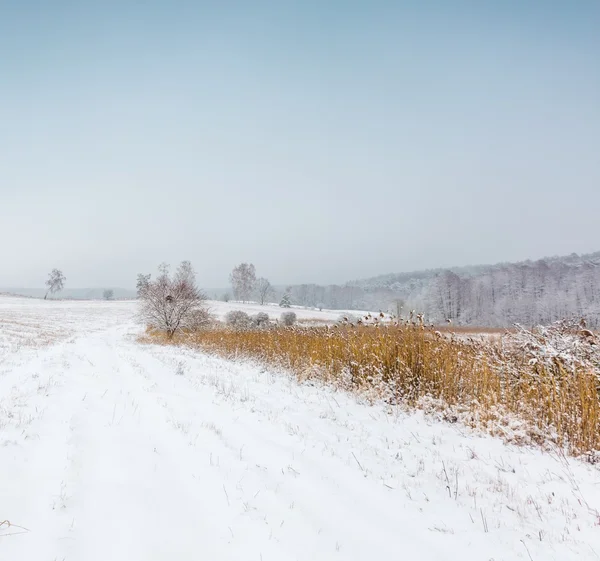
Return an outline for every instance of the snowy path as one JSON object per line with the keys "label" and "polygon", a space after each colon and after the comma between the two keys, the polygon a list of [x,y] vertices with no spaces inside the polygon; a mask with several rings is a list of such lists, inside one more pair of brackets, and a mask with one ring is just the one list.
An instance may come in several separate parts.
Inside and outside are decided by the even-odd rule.
{"label": "snowy path", "polygon": [[227,362],[183,349],[142,346],[135,341],[130,307],[121,309],[118,323],[98,302],[98,311],[82,314],[71,338],[46,348],[7,354],[0,363],[0,517],[29,529],[0,528],[0,560],[190,560],[194,559],[319,560],[407,559],[413,561],[452,560],[501,560],[600,559],[600,529],[595,507],[600,506],[599,471],[578,462],[561,460],[533,451],[508,448],[497,440],[460,434],[459,428],[425,421],[422,416],[390,415],[379,408],[360,405],[350,397],[296,383],[255,366]]}

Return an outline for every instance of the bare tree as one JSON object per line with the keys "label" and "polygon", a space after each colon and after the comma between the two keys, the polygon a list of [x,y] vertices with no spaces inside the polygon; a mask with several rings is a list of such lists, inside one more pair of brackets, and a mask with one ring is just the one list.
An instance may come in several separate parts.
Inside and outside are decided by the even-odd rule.
{"label": "bare tree", "polygon": [[112,300],[114,297],[114,293],[113,289],[105,289],[103,292],[103,298],[106,300]]}
{"label": "bare tree", "polygon": [[177,274],[182,281],[189,283],[195,286],[196,282],[196,274],[194,270],[190,261],[185,260],[181,262],[181,263],[178,269]]}
{"label": "bare tree", "polygon": [[273,292],[273,288],[268,279],[260,277],[256,282],[256,290],[258,294],[260,303],[262,305],[264,305],[267,299]]}
{"label": "bare tree", "polygon": [[150,273],[146,275],[141,273],[139,275],[138,273],[136,285],[137,293],[138,298],[141,297],[141,294],[144,289],[148,284],[150,281],[151,277]]}
{"label": "bare tree", "polygon": [[252,319],[246,312],[239,310],[232,310],[227,313],[225,317],[225,322],[231,327],[237,330],[244,330],[252,328]]}
{"label": "bare tree", "polygon": [[173,276],[171,275],[167,264],[162,264],[159,268],[159,276],[154,280],[143,283],[139,290],[139,296],[141,301],[140,318],[150,327],[165,332],[170,339],[176,332],[183,329],[198,329],[198,318],[204,318],[209,322],[209,315],[205,303],[206,298],[203,292],[196,286],[195,273],[189,261],[183,261]]}
{"label": "bare tree", "polygon": [[242,263],[234,268],[230,276],[230,281],[232,285],[234,296],[236,300],[240,300],[244,302],[249,300],[254,288],[256,281],[256,276],[254,264]]}
{"label": "bare tree", "polygon": [[55,294],[63,289],[66,278],[63,274],[59,269],[53,269],[49,275],[49,277],[45,284],[48,288],[48,289],[43,299],[47,299],[48,294]]}
{"label": "bare tree", "polygon": [[305,284],[296,287],[296,302],[302,306],[306,306],[308,302],[309,285]]}

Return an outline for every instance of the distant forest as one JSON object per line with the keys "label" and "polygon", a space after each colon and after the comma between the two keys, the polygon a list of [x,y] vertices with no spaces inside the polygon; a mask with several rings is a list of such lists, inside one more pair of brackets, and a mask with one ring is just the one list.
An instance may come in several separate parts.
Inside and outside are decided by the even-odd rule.
{"label": "distant forest", "polygon": [[381,310],[406,315],[412,310],[424,313],[427,321],[438,323],[450,320],[457,325],[508,326],[517,323],[528,326],[549,323],[564,318],[576,317],[585,319],[590,327],[600,328],[600,251],[593,254],[546,258],[536,261],[424,271],[411,273],[391,274],[340,285],[321,286],[313,284],[296,285],[288,288],[293,304],[339,309]]}

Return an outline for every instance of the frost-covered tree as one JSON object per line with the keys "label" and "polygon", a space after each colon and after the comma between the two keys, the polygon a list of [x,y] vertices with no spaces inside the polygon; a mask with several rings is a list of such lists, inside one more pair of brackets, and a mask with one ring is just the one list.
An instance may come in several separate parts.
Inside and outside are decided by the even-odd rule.
{"label": "frost-covered tree", "polygon": [[309,287],[306,283],[296,287],[296,297],[295,299],[296,303],[302,306],[307,306],[308,304],[309,291]]}
{"label": "frost-covered tree", "polygon": [[259,301],[261,305],[264,305],[267,299],[273,292],[273,288],[268,279],[261,277],[256,282],[256,289],[258,296]]}
{"label": "frost-covered tree", "polygon": [[196,284],[195,273],[189,261],[183,261],[172,276],[168,264],[162,264],[159,268],[159,274],[155,280],[149,280],[142,285],[139,290],[140,306],[140,318],[145,322],[146,326],[165,332],[170,339],[178,331],[184,329],[194,329],[198,327],[198,321],[208,317],[208,311],[205,304],[206,297]]}
{"label": "frost-covered tree", "polygon": [[245,302],[249,300],[254,290],[256,279],[256,274],[254,265],[250,263],[242,263],[234,268],[230,275],[230,279],[235,299]]}
{"label": "frost-covered tree", "polygon": [[192,285],[196,285],[196,274],[194,270],[190,261],[185,260],[181,262],[177,272],[177,275],[180,280]]}
{"label": "frost-covered tree", "polygon": [[279,305],[283,308],[290,308],[291,306],[291,297],[288,291],[282,296],[282,298]]}
{"label": "frost-covered tree", "polygon": [[48,288],[44,298],[45,300],[49,294],[54,294],[61,291],[64,287],[66,279],[61,270],[55,268],[51,271],[47,280],[45,283]]}
{"label": "frost-covered tree", "polygon": [[566,318],[585,318],[592,330],[600,328],[600,251],[592,254],[549,258],[524,262],[386,275],[363,281],[354,281],[345,285],[297,285],[286,289],[291,302],[308,305],[320,304],[329,309],[387,310],[398,316],[398,303],[403,306],[402,316],[413,310],[425,313],[426,322],[445,323],[449,318],[454,325],[493,326],[508,327],[516,323],[529,327],[548,324]]}
{"label": "frost-covered tree", "polygon": [[146,288],[149,283],[151,279],[151,274],[144,274],[140,273],[139,275],[138,273],[136,285],[138,299],[140,297],[142,292]]}
{"label": "frost-covered tree", "polygon": [[111,289],[105,289],[103,292],[103,298],[106,300],[112,300],[114,297],[114,291]]}

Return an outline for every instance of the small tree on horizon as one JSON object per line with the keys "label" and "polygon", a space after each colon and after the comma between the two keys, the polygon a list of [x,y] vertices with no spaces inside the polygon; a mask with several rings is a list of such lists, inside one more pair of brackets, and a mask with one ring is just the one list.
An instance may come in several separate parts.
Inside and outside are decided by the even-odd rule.
{"label": "small tree on horizon", "polygon": [[290,292],[285,292],[280,302],[280,307],[285,308],[290,308],[291,306],[291,297],[289,293]]}
{"label": "small tree on horizon", "polygon": [[273,292],[273,288],[268,279],[261,277],[256,282],[256,289],[258,294],[259,300],[261,305],[263,305],[267,299]]}
{"label": "small tree on horizon", "polygon": [[250,263],[242,263],[234,268],[230,275],[230,279],[235,299],[244,302],[248,301],[254,289],[256,282],[256,277],[255,266]]}
{"label": "small tree on horizon", "polygon": [[103,298],[106,300],[112,300],[114,297],[114,290],[112,289],[105,289],[103,292]]}
{"label": "small tree on horizon", "polygon": [[61,291],[64,287],[66,279],[61,270],[55,268],[51,271],[47,280],[45,283],[48,289],[43,299],[47,299],[48,294],[54,294]]}
{"label": "small tree on horizon", "polygon": [[136,288],[137,292],[137,297],[140,298],[141,294],[144,289],[149,283],[151,279],[151,274],[146,274],[139,273],[137,276]]}

